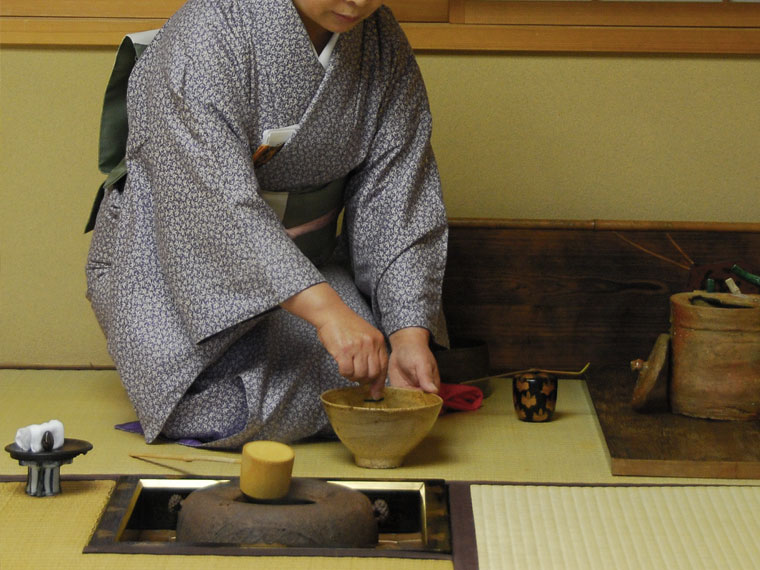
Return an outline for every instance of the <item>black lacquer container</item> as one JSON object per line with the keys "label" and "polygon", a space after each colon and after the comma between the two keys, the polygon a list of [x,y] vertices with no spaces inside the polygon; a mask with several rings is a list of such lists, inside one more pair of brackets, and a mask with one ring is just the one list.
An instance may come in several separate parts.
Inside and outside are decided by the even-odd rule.
{"label": "black lacquer container", "polygon": [[530,422],[544,422],[551,421],[556,405],[558,382],[556,376],[543,372],[528,372],[513,377],[513,401],[515,410],[520,420]]}

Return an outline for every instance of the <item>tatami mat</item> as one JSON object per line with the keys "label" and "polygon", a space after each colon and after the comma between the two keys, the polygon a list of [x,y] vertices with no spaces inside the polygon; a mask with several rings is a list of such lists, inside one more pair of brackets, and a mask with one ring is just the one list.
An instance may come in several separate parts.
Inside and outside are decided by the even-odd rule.
{"label": "tatami mat", "polygon": [[682,570],[756,569],[760,557],[760,486],[564,486],[476,485],[471,488],[480,570],[534,569],[625,570]]}
{"label": "tatami mat", "polygon": [[[369,478],[441,478],[446,480],[581,483],[608,483],[626,481],[651,481],[643,478],[612,477],[605,444],[583,380],[560,380],[556,418],[546,424],[519,422],[513,410],[510,380],[494,379],[494,392],[478,411],[451,413],[440,417],[430,434],[407,458],[404,465],[398,469],[378,471],[356,467],[347,449],[340,442],[295,443],[296,459],[293,472],[295,476]],[[18,427],[55,418],[64,422],[67,437],[87,440],[93,444],[93,450],[61,468],[61,475],[179,474],[231,476],[238,474],[238,466],[211,462],[142,461],[131,458],[130,453],[152,453],[198,457],[232,456],[236,454],[194,449],[171,443],[146,446],[141,436],[116,430],[114,424],[136,420],[136,416],[114,371],[54,371],[0,370],[0,431],[2,447],[12,442]],[[0,476],[25,476],[27,470],[3,451],[0,455]]]}
{"label": "tatami mat", "polygon": [[[603,438],[583,381],[561,380],[555,420],[544,424],[521,423],[514,414],[509,380],[493,380],[494,392],[479,411],[447,414],[439,418],[431,433],[399,469],[376,471],[356,467],[345,447],[339,442],[297,443],[295,476],[362,478],[440,478],[449,481],[478,481],[472,492],[480,569],[486,570],[508,568],[628,568],[635,569],[750,568],[750,561],[760,560],[756,538],[760,533],[760,491],[756,481],[730,481],[731,487],[703,486],[727,481],[612,477]],[[94,449],[61,468],[63,494],[55,497],[33,498],[24,494],[25,469],[6,453],[0,454],[0,477],[12,482],[0,483],[0,568],[12,570],[50,566],[61,568],[144,569],[241,568],[251,566],[251,558],[128,555],[80,554],[114,483],[97,477],[124,474],[237,476],[237,465],[206,462],[140,461],[129,457],[130,452],[200,457],[229,457],[237,454],[193,449],[170,443],[147,446],[141,436],[115,430],[113,425],[136,419],[115,371],[40,371],[0,370],[0,433],[10,444],[18,427],[57,418],[65,423],[67,437],[89,440]],[[391,570],[451,570],[452,562],[401,559],[256,557],[256,568]],[[623,487],[628,483],[697,483],[702,486],[662,487]]]}
{"label": "tatami mat", "polygon": [[34,498],[26,496],[22,483],[0,483],[0,570],[28,570],[53,567],[57,570],[87,570],[91,569],[114,570],[221,570],[251,568],[261,570],[453,570],[452,562],[444,560],[420,560],[380,558],[271,557],[150,555],[82,554],[114,483],[107,481],[71,481],[66,483],[65,492],[54,497]]}

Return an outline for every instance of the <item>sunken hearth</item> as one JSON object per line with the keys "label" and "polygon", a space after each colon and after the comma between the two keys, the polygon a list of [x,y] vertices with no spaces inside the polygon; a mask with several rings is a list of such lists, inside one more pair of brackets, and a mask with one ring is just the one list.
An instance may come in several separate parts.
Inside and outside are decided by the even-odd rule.
{"label": "sunken hearth", "polygon": [[342,556],[375,556],[444,559],[451,559],[451,538],[447,486],[443,480],[329,480],[328,482],[344,486],[364,494],[372,504],[378,524],[378,543],[367,547],[285,547],[281,545],[183,542],[177,539],[177,521],[184,499],[194,491],[214,485],[236,483],[236,478],[215,479],[203,478],[166,478],[127,476],[118,479],[115,488],[85,549],[84,553],[257,555]]}

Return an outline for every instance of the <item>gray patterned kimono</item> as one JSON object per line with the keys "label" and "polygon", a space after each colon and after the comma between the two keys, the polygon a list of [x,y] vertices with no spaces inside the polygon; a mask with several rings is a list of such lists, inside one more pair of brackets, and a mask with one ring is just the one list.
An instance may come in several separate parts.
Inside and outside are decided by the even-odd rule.
{"label": "gray patterned kimono", "polygon": [[[431,120],[423,82],[409,45],[389,10],[383,7],[360,25],[339,37],[327,69],[321,65],[291,0],[191,0],[171,18],[139,60],[130,78],[128,104],[127,183],[122,191],[109,187],[100,208],[87,265],[88,296],[108,341],[108,346],[149,443],[159,435],[203,439],[208,447],[235,448],[252,439],[291,441],[315,434],[328,425],[318,397],[324,390],[347,384],[308,323],[278,308],[280,302],[313,285],[327,280],[353,309],[387,334],[408,326],[426,327],[438,342],[446,342],[440,300],[446,251],[447,225],[437,170],[430,144]],[[270,206],[261,197],[262,192],[288,192],[332,181],[346,176],[342,241],[330,261],[315,266],[297,247]],[[300,128],[270,161],[254,169],[252,155],[261,142],[263,130],[298,124]]]}

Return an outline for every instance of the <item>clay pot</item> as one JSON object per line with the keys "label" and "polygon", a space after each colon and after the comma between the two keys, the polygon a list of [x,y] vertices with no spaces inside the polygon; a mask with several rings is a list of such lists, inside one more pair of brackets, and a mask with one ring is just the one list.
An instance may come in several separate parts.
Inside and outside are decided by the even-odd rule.
{"label": "clay pot", "polygon": [[754,420],[760,418],[760,295],[749,295],[742,297],[721,293],[696,292],[675,294],[671,298],[671,328],[672,372],[669,391],[672,412],[690,416],[723,420]]}
{"label": "clay pot", "polygon": [[407,389],[386,387],[383,400],[378,402],[366,401],[367,389],[350,387],[330,390],[321,395],[321,401],[336,435],[353,454],[356,465],[369,468],[394,468],[401,465],[406,455],[424,439],[435,423],[443,402],[438,395]]}

